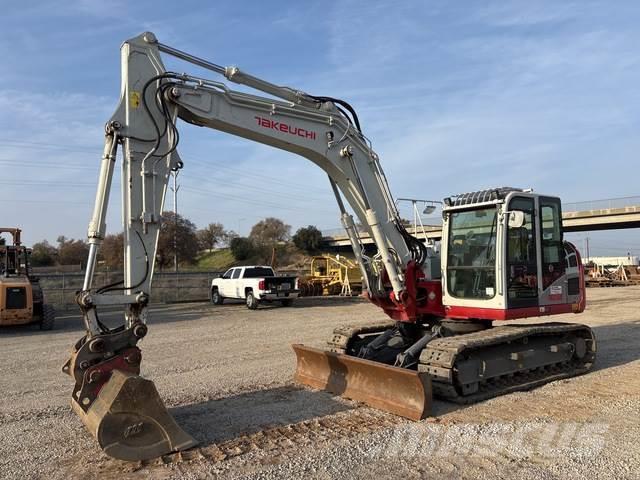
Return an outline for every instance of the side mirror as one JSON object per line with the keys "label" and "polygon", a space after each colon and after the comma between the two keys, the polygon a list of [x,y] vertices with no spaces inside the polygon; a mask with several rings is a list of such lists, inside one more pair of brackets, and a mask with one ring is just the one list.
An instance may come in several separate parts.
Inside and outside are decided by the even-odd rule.
{"label": "side mirror", "polygon": [[514,210],[509,212],[508,223],[509,228],[522,228],[525,224],[525,216],[523,211],[518,210]]}

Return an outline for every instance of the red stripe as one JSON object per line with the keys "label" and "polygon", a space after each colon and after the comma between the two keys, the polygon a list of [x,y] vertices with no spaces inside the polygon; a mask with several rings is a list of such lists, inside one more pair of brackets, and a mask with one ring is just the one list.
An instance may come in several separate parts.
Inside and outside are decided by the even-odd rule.
{"label": "red stripe", "polygon": [[559,304],[536,307],[532,307],[513,309],[497,309],[470,307],[454,306],[445,306],[447,318],[460,319],[467,319],[474,318],[486,320],[509,320],[522,318],[546,316],[550,315],[568,313],[579,313],[580,309],[580,304]]}

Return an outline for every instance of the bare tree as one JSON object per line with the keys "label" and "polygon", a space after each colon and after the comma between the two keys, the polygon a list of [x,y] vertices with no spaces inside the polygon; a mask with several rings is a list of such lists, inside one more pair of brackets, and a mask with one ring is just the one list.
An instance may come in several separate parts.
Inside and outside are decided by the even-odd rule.
{"label": "bare tree", "polygon": [[268,217],[254,225],[251,230],[249,237],[258,245],[263,246],[273,246],[279,242],[289,240],[291,227],[283,222],[282,220],[272,217]]}
{"label": "bare tree", "polygon": [[58,260],[61,265],[69,265],[84,264],[87,260],[89,249],[88,245],[85,241],[81,240],[68,239],[64,236],[60,236],[57,238],[58,244]]}
{"label": "bare tree", "polygon": [[160,230],[157,253],[157,262],[160,267],[165,267],[172,264],[176,248],[174,248],[174,232],[176,236],[177,251],[179,261],[183,263],[193,263],[198,253],[198,241],[196,233],[196,227],[194,223],[179,214],[176,216],[173,212],[167,211],[162,213],[162,222]]}
{"label": "bare tree", "polygon": [[210,223],[205,227],[197,231],[197,236],[200,249],[203,250],[212,251],[216,246],[218,244],[225,241],[227,233],[224,229],[224,226],[220,223]]}
{"label": "bare tree", "polygon": [[114,234],[106,235],[101,246],[100,250],[102,258],[107,266],[110,268],[122,268],[124,259],[124,236],[123,232],[118,234]]}

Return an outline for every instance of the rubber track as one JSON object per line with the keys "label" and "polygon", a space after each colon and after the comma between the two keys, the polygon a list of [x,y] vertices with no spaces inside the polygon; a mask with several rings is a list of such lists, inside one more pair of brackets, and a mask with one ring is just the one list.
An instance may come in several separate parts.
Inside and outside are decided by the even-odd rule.
{"label": "rubber track", "polygon": [[[433,372],[435,367],[441,371],[449,371],[449,375],[435,375],[432,379],[434,395],[458,403],[465,404],[472,403],[515,391],[527,390],[549,382],[586,373],[591,367],[595,358],[595,340],[590,327],[581,324],[561,323],[549,323],[533,325],[507,325],[462,335],[435,339],[427,345],[420,357],[419,371]],[[577,359],[531,370],[527,370],[486,380],[479,379],[479,392],[463,396],[455,386],[455,365],[461,353],[472,355],[474,351],[521,340],[526,337],[561,335],[573,332],[587,340],[587,353],[582,360]],[[442,381],[447,376],[449,381]]]}
{"label": "rubber track", "polygon": [[334,329],[333,336],[327,343],[329,351],[337,353],[346,353],[348,346],[350,340],[361,334],[366,334],[384,331],[395,326],[393,321],[381,321],[379,322],[363,325],[351,325],[341,326]]}
{"label": "rubber track", "polygon": [[318,442],[351,438],[367,433],[371,433],[384,428],[395,426],[406,421],[396,416],[373,410],[364,410],[354,409],[329,416],[288,425],[270,428],[254,433],[240,436],[234,439],[211,445],[164,456],[154,460],[139,462],[138,468],[142,468],[148,465],[171,464],[192,461],[199,461],[204,459],[211,463],[218,463],[256,451],[271,453],[278,456],[288,452],[293,452],[297,454],[305,448],[316,448]]}

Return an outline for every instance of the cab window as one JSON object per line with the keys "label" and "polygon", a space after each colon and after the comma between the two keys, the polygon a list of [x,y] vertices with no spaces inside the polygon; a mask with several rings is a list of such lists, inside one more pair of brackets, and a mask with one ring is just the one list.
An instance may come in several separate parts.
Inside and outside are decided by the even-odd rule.
{"label": "cab window", "polygon": [[222,278],[225,279],[230,279],[232,274],[235,269],[229,269],[223,274]]}
{"label": "cab window", "polygon": [[566,268],[561,217],[561,208],[559,199],[555,198],[541,197],[540,202],[541,234],[543,285],[543,289],[547,288],[554,282],[564,274]]}
{"label": "cab window", "polygon": [[232,279],[236,279],[240,277],[240,274],[242,269],[238,268],[236,270],[235,268],[231,277]]}
{"label": "cab window", "polygon": [[450,295],[460,298],[479,299],[488,299],[494,297],[495,293],[496,281],[495,272],[497,224],[497,212],[495,207],[457,212],[450,213],[449,228],[447,270],[447,287]]}

